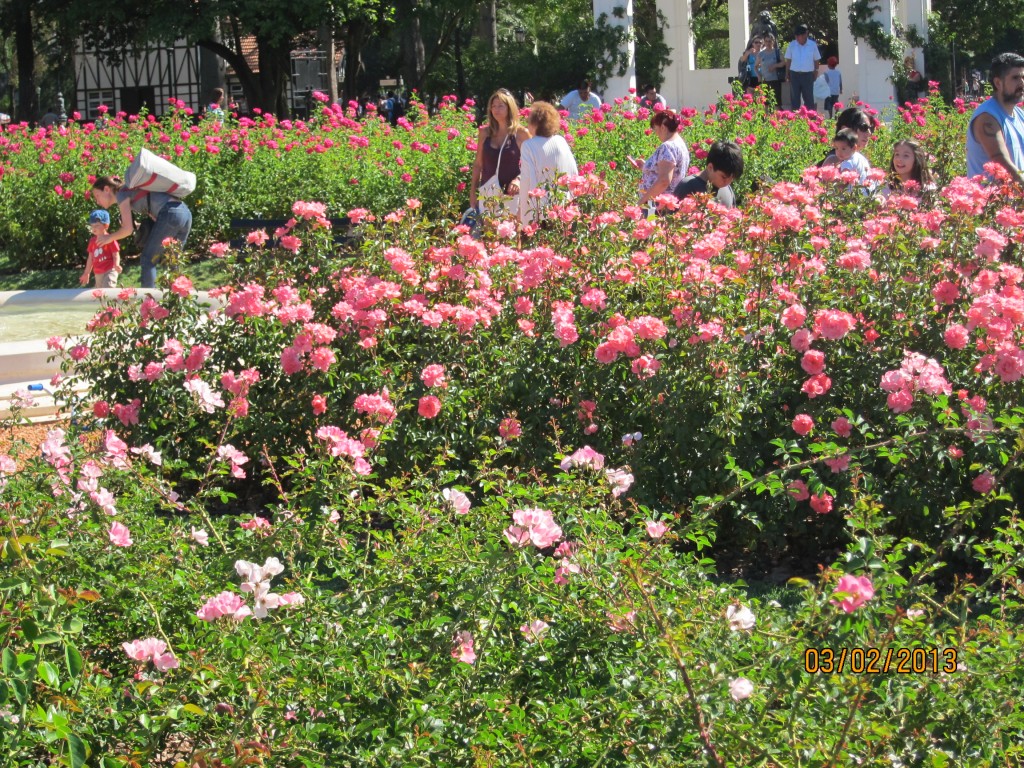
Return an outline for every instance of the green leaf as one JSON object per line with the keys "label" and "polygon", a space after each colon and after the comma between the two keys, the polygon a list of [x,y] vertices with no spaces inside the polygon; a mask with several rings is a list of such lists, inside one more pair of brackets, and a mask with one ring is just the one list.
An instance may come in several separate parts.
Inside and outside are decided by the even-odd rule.
{"label": "green leaf", "polygon": [[86,765],[88,757],[88,751],[87,746],[84,741],[76,735],[69,733],[67,738],[69,749],[71,768],[81,768]]}
{"label": "green leaf", "polygon": [[2,650],[2,669],[4,674],[9,676],[14,674],[14,670],[16,669],[16,658],[14,653],[8,646]]}
{"label": "green leaf", "polygon": [[202,708],[195,704],[191,703],[187,703],[182,707],[183,711],[201,716],[205,716],[206,712]]}
{"label": "green leaf", "polygon": [[70,678],[77,678],[82,672],[84,665],[82,657],[80,653],[75,646],[68,643],[65,647],[65,657],[66,665]]}
{"label": "green leaf", "polygon": [[59,675],[55,666],[51,662],[43,661],[38,664],[38,673],[40,678],[48,685],[55,688],[59,686]]}
{"label": "green leaf", "polygon": [[62,628],[65,633],[74,634],[80,633],[84,627],[82,620],[76,617],[70,617],[64,621]]}
{"label": "green leaf", "polygon": [[19,705],[23,706],[27,703],[28,697],[28,690],[24,681],[16,679],[10,680],[10,682],[14,689],[14,695]]}
{"label": "green leaf", "polygon": [[56,643],[60,642],[61,638],[57,633],[51,631],[47,631],[39,634],[33,641],[36,645],[43,645]]}

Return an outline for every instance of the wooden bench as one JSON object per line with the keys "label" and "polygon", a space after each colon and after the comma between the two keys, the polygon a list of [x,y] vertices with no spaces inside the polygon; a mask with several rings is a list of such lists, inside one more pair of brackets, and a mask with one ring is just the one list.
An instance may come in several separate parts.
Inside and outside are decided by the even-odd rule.
{"label": "wooden bench", "polygon": [[[271,238],[267,242],[267,246],[275,246],[279,243],[274,236],[274,232],[287,224],[288,219],[239,218],[231,220],[230,227],[232,232],[244,233],[237,237],[233,238],[228,242],[233,249],[245,249],[248,245],[246,237],[249,233],[260,230],[265,230]],[[336,245],[348,245],[354,241],[355,237],[351,232],[351,220],[347,217],[329,218],[333,240]]]}

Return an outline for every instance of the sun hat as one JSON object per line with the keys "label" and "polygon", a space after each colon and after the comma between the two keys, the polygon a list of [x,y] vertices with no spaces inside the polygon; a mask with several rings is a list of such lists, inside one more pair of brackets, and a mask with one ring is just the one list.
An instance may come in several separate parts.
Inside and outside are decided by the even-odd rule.
{"label": "sun hat", "polygon": [[90,224],[101,223],[106,225],[110,225],[110,217],[108,211],[101,209],[96,209],[89,214],[88,223]]}

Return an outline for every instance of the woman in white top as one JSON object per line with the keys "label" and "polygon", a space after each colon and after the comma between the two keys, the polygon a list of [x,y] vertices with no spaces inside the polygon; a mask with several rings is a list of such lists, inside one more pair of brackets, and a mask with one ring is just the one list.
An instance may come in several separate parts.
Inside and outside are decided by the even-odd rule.
{"label": "woman in white top", "polygon": [[640,205],[644,205],[661,194],[671,191],[677,183],[689,174],[690,156],[686,143],[679,134],[681,122],[679,115],[670,110],[664,110],[656,113],[651,119],[650,123],[653,130],[662,143],[645,162],[627,155],[628,161],[636,168],[642,168],[643,172],[639,185],[640,191]]}
{"label": "woman in white top", "polygon": [[[557,111],[550,103],[539,101],[532,104],[527,125],[533,137],[525,141],[521,147],[521,166],[519,211],[522,224],[528,224],[537,219],[541,210],[547,203],[550,189],[558,178],[566,174],[577,175],[578,169],[572,151],[562,135],[556,135],[561,126],[561,119]],[[530,194],[539,188],[545,193],[536,197]]]}

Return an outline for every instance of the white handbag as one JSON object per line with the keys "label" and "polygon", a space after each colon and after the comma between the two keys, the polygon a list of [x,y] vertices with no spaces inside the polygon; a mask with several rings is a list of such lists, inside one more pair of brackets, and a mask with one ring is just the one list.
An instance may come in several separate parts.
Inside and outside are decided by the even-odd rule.
{"label": "white handbag", "polygon": [[[496,173],[478,187],[478,198],[482,201],[498,198],[505,209],[514,216],[517,214],[519,200],[517,195],[509,196],[505,194],[499,180],[499,176],[501,157],[504,149],[509,140],[515,141],[515,137],[509,134],[499,151]],[[484,208],[493,207],[484,202],[480,207]]]}
{"label": "white handbag", "polygon": [[831,89],[827,79],[824,74],[820,74],[814,82],[813,87],[813,95],[816,100],[825,100],[831,97]]}

